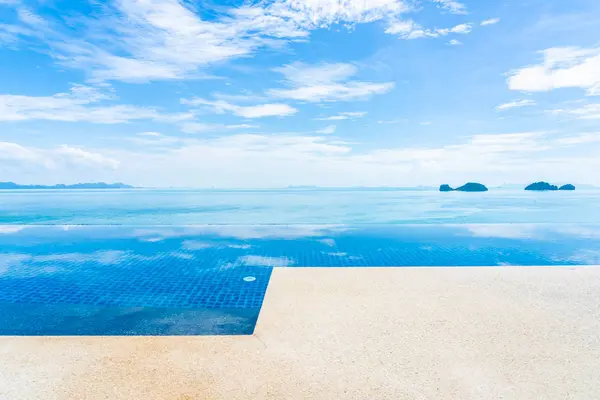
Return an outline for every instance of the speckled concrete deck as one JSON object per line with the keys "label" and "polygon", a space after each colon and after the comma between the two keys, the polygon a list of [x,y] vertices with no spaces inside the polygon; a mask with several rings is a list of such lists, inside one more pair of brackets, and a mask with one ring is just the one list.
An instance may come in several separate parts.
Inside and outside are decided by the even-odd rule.
{"label": "speckled concrete deck", "polygon": [[600,397],[600,268],[395,268],[275,269],[254,336],[217,337],[0,337],[0,399],[328,399],[591,399]]}

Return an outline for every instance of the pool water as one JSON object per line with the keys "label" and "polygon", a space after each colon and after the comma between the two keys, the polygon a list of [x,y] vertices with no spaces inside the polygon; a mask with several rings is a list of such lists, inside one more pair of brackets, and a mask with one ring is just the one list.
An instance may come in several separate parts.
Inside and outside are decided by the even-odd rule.
{"label": "pool water", "polygon": [[557,265],[600,264],[600,225],[540,224],[477,224],[473,225],[232,225],[172,226],[0,226],[0,335],[239,335],[253,333],[273,268],[281,267],[442,266]]}

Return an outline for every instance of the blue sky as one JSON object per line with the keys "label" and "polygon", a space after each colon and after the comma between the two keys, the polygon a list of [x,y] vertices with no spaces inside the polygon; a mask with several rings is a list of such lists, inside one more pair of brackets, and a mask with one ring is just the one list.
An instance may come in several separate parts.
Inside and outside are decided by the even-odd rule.
{"label": "blue sky", "polygon": [[119,181],[146,186],[218,187],[280,187],[290,185],[355,186],[396,186],[454,184],[477,180],[490,185],[542,181],[600,184],[600,35],[600,2],[593,0],[512,0],[502,1],[462,0],[282,0],[270,1],[118,0],[114,1],[0,0],[0,179],[28,183],[71,183],[81,181]]}

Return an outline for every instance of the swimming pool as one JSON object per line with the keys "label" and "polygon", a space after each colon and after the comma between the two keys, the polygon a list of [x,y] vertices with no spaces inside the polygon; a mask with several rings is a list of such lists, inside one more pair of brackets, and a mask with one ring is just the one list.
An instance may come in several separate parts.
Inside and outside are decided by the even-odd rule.
{"label": "swimming pool", "polygon": [[542,224],[477,224],[473,225],[224,225],[176,226],[0,226],[0,335],[155,335],[252,334],[272,272],[274,267],[441,266],[555,265],[600,264],[600,225]]}

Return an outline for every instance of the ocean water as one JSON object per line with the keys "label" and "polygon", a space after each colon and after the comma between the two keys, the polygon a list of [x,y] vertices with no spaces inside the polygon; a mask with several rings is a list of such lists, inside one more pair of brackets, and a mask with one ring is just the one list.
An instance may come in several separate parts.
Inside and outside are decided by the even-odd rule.
{"label": "ocean water", "polygon": [[600,190],[579,190],[572,192],[527,192],[523,190],[494,190],[484,193],[441,193],[434,190],[145,190],[32,190],[0,191],[0,224],[79,224],[102,225],[182,225],[211,224],[421,224],[490,223],[600,223]]}

